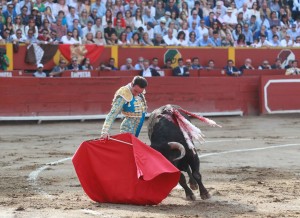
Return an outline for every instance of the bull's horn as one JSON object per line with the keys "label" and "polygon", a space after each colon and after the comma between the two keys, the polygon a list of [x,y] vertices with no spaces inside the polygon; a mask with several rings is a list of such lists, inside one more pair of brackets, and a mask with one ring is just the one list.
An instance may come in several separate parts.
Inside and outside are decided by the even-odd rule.
{"label": "bull's horn", "polygon": [[168,145],[169,145],[171,149],[178,149],[180,152],[181,153],[179,157],[175,158],[174,161],[182,159],[185,155],[186,153],[185,149],[183,145],[177,142],[169,142]]}

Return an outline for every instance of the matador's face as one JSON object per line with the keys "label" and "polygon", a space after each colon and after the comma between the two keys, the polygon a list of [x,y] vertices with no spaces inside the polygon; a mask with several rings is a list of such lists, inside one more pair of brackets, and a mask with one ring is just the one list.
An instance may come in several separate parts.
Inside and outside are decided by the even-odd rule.
{"label": "matador's face", "polygon": [[137,96],[142,93],[144,92],[144,88],[139,87],[138,85],[136,85],[132,86],[132,89],[131,89],[133,96]]}

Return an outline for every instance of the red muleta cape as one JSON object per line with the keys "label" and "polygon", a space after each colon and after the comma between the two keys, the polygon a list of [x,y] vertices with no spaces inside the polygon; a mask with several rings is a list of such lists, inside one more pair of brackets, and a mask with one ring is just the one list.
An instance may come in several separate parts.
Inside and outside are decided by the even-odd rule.
{"label": "red muleta cape", "polygon": [[80,182],[85,192],[93,201],[100,202],[118,203],[144,205],[152,205],[159,204],[170,192],[178,183],[180,176],[180,171],[175,167],[163,156],[158,152],[145,144],[131,134],[127,133],[112,136],[112,138],[130,143],[131,145],[112,140],[104,141],[99,139],[86,141],[82,143],[74,155],[72,159],[73,164]]}

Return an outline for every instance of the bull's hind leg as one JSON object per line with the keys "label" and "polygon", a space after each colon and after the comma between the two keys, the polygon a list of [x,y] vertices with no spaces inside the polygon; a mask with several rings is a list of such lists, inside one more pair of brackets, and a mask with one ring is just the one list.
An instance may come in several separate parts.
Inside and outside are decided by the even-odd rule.
{"label": "bull's hind leg", "polygon": [[187,200],[194,200],[192,201],[196,200],[196,198],[192,191],[188,186],[186,182],[186,181],[185,177],[183,173],[182,172],[180,178],[179,183],[183,188],[185,191],[186,196]]}
{"label": "bull's hind leg", "polygon": [[209,193],[205,187],[204,186],[202,182],[202,177],[199,170],[200,166],[200,162],[198,157],[196,158],[194,158],[194,160],[192,164],[190,165],[192,172],[193,177],[194,177],[197,182],[199,187],[200,195],[201,199],[205,200],[210,198],[211,197]]}

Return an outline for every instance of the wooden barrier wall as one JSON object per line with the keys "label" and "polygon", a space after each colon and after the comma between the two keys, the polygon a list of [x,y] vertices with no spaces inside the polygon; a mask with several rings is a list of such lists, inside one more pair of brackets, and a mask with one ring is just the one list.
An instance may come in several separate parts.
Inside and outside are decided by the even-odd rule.
{"label": "wooden barrier wall", "polygon": [[[0,78],[0,116],[29,116],[92,115],[107,114],[111,106],[111,102],[115,91],[122,85],[129,83],[133,77],[105,77],[83,78],[42,78],[17,77],[13,78]],[[184,78],[176,77],[148,78],[149,85],[146,96],[150,112],[156,108],[166,104],[176,104],[193,112],[219,112],[242,111],[246,114],[259,114],[259,76],[251,76],[249,77],[196,77]]]}

